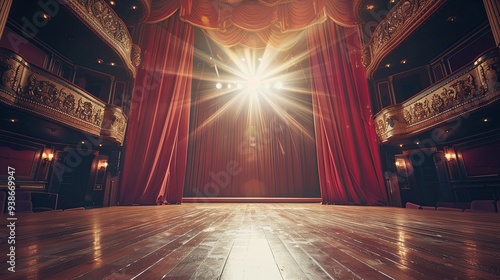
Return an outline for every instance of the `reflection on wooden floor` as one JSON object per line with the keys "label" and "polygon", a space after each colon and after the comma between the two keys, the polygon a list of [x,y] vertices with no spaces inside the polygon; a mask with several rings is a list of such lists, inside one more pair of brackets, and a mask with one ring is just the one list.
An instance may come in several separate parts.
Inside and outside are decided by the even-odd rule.
{"label": "reflection on wooden floor", "polygon": [[[500,213],[471,213],[416,210],[389,207],[339,206],[303,203],[287,204],[264,203],[246,204],[196,204],[186,203],[181,205],[116,207],[87,210],[18,214],[16,225],[16,273],[7,271],[6,257],[10,245],[5,243],[8,233],[5,225],[1,230],[1,264],[0,279],[249,279],[451,279],[500,279]],[[4,225],[8,219],[4,216]]]}

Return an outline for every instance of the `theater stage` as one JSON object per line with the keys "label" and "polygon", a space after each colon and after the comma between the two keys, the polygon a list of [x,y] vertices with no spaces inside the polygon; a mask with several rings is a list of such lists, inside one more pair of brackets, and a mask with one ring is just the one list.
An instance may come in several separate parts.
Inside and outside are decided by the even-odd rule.
{"label": "theater stage", "polygon": [[[9,272],[6,259],[10,249],[6,241],[9,234],[5,225],[1,229],[1,264],[0,279],[250,279],[489,279],[500,278],[500,214],[428,211],[386,207],[321,205],[317,203],[185,203],[180,205],[112,207],[82,210],[18,214],[15,229],[15,273]],[[3,216],[4,225],[7,221],[7,216]]]}

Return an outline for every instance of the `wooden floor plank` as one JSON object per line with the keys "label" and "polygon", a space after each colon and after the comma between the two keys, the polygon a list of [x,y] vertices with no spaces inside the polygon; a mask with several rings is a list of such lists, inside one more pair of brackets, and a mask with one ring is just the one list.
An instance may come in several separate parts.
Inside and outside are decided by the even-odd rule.
{"label": "wooden floor plank", "polygon": [[7,271],[7,254],[10,248],[6,241],[9,234],[5,226],[0,229],[0,279],[258,279],[496,279],[500,278],[500,213],[463,213],[415,210],[387,207],[321,205],[308,203],[186,203],[181,205],[116,207],[77,211],[18,214],[16,224],[16,273]]}

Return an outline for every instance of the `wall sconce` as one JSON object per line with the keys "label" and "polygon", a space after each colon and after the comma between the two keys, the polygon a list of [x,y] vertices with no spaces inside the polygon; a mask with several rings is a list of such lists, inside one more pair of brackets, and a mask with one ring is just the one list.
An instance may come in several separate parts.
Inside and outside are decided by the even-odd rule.
{"label": "wall sconce", "polygon": [[451,150],[445,150],[444,156],[448,162],[453,161],[451,160],[456,160],[456,154]]}
{"label": "wall sconce", "polygon": [[108,165],[108,164],[107,160],[99,160],[98,165],[98,170],[102,171],[106,170],[106,169]]}
{"label": "wall sconce", "polygon": [[457,155],[452,151],[448,150],[446,152],[445,150],[444,156],[446,159],[446,161],[451,162],[449,161],[455,160],[457,159]]}
{"label": "wall sconce", "polygon": [[42,164],[44,167],[47,163],[52,161],[54,156],[54,155],[51,151],[49,152],[44,151],[42,154]]}
{"label": "wall sconce", "polygon": [[405,169],[406,167],[406,163],[404,159],[401,158],[397,158],[399,159],[396,159],[395,164],[396,168],[400,169],[398,168]]}

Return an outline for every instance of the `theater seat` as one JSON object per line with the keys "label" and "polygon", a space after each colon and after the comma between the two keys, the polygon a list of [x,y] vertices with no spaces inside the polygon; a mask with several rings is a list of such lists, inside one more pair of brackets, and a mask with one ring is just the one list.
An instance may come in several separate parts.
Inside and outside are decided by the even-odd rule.
{"label": "theater seat", "polygon": [[496,202],[493,200],[474,200],[471,202],[471,206],[470,210],[468,209],[467,209],[464,211],[471,212],[497,212],[496,206]]}
{"label": "theater seat", "polygon": [[432,211],[436,210],[436,207],[432,206],[421,206],[420,210],[421,209],[426,210],[434,210]]}
{"label": "theater seat", "polygon": [[405,208],[412,209],[421,209],[421,206],[417,204],[409,202],[406,202]]}

